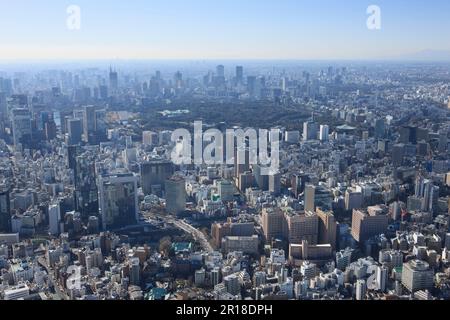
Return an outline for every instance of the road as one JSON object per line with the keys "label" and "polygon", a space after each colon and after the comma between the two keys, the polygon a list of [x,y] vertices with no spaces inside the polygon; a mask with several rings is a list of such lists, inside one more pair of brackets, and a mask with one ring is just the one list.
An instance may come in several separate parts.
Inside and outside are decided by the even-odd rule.
{"label": "road", "polygon": [[199,242],[203,250],[204,250],[209,253],[213,252],[214,250],[209,242],[207,238],[201,231],[187,223],[183,221],[170,216],[161,215],[157,215],[158,218],[162,219],[165,223],[172,224],[177,228],[191,235],[195,240]]}
{"label": "road", "polygon": [[53,271],[51,270],[50,269],[45,258],[41,257],[39,259],[38,257],[38,262],[41,266],[45,268],[52,282],[57,296],[62,300],[69,300],[69,298],[61,289]]}

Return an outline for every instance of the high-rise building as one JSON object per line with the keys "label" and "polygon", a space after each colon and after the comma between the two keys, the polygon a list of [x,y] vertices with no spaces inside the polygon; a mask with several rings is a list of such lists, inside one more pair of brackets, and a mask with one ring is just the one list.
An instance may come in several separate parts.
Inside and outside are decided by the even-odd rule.
{"label": "high-rise building", "polygon": [[361,208],[363,204],[363,194],[360,192],[355,191],[351,189],[347,189],[345,195],[345,209],[348,211]]}
{"label": "high-rise building", "polygon": [[316,190],[315,186],[311,185],[307,185],[305,188],[304,199],[304,205],[305,211],[314,212],[315,212],[316,207],[315,206],[315,192]]}
{"label": "high-rise building", "polygon": [[356,300],[364,300],[366,299],[366,295],[367,289],[366,281],[362,279],[358,280],[357,279],[356,288]]}
{"label": "high-rise building", "polygon": [[294,244],[299,244],[306,240],[309,244],[314,245],[318,244],[318,231],[319,221],[318,217],[316,213],[311,211],[300,212],[296,212],[292,210],[286,210],[284,214],[283,225],[283,234],[284,238],[288,240],[289,243]]}
{"label": "high-rise building", "polygon": [[95,127],[96,117],[95,113],[96,109],[95,106],[85,106],[83,109],[83,119],[84,141],[92,144],[95,140],[95,135],[94,137]]}
{"label": "high-rise building", "polygon": [[236,83],[238,84],[242,84],[244,80],[244,71],[243,66],[237,66],[236,69]]}
{"label": "high-rise building", "polygon": [[164,192],[166,180],[172,176],[174,172],[174,167],[172,162],[163,160],[152,160],[147,162],[141,163],[140,167],[141,177],[141,186],[143,191],[145,195],[155,194],[162,197],[162,192]]}
{"label": "high-rise building", "polygon": [[318,208],[316,212],[319,219],[319,244],[330,244],[334,250],[336,250],[337,232],[337,223],[335,217],[333,213],[328,211],[323,211],[322,209]]}
{"label": "high-rise building", "polygon": [[320,131],[319,138],[321,142],[328,142],[329,140],[329,126],[327,125],[321,125],[320,127]]}
{"label": "high-rise building", "polygon": [[4,232],[7,233],[11,231],[11,221],[10,200],[10,193],[9,189],[4,186],[0,186],[0,232]]}
{"label": "high-rise building", "polygon": [[56,204],[51,204],[48,209],[49,223],[49,232],[51,235],[58,236],[59,234],[61,219],[61,212],[60,207],[58,203],[54,203]]}
{"label": "high-rise building", "polygon": [[167,179],[165,183],[166,203],[166,211],[170,214],[174,215],[178,215],[185,211],[186,207],[186,186],[185,179],[179,176],[174,176],[173,178]]}
{"label": "high-rise building", "polygon": [[68,119],[67,122],[68,140],[68,144],[71,145],[79,145],[82,141],[82,136],[83,132],[82,121],[79,119]]}
{"label": "high-rise building", "polygon": [[12,109],[12,118],[13,140],[14,145],[17,149],[20,145],[27,147],[30,146],[32,137],[32,131],[31,114],[28,109]]}
{"label": "high-rise building", "polygon": [[376,273],[377,281],[377,289],[381,291],[381,292],[385,292],[386,291],[386,287],[388,280],[388,275],[389,269],[385,266],[378,266]]}
{"label": "high-rise building", "polygon": [[262,226],[267,243],[275,239],[280,239],[283,235],[283,224],[284,216],[282,211],[278,208],[263,208],[262,213]]}
{"label": "high-rise building", "polygon": [[354,239],[361,243],[370,238],[374,236],[386,233],[388,228],[388,223],[389,219],[388,215],[383,214],[375,211],[368,212],[361,210],[353,210],[352,224],[352,228],[351,232]]}
{"label": "high-rise building", "polygon": [[95,160],[95,153],[87,152],[76,157],[76,164],[74,172],[75,194],[75,198],[76,210],[81,213],[84,218],[98,214],[98,191],[96,179]]}
{"label": "high-rise building", "polygon": [[111,68],[110,67],[109,78],[109,82],[110,90],[112,94],[116,94],[118,90],[118,75],[117,71],[116,71]]}
{"label": "high-rise building", "polygon": [[412,260],[404,264],[403,263],[402,279],[402,283],[409,291],[414,292],[419,290],[432,289],[434,284],[434,273],[427,262],[419,260]]}
{"label": "high-rise building", "polygon": [[233,201],[234,199],[235,191],[235,187],[230,181],[226,180],[223,180],[218,182],[218,189],[219,195],[222,201],[227,202]]}
{"label": "high-rise building", "polygon": [[305,122],[303,126],[303,139],[304,141],[317,140],[318,136],[318,128],[317,123],[316,123],[313,121],[307,121],[309,122]]}
{"label": "high-rise building", "polygon": [[280,195],[281,191],[281,174],[278,172],[275,173],[268,176],[268,191],[275,196],[276,196]]}
{"label": "high-rise building", "polygon": [[116,229],[135,224],[138,220],[138,194],[137,185],[138,179],[134,174],[128,173],[113,174],[103,175],[98,178],[99,211],[102,218],[103,230]]}

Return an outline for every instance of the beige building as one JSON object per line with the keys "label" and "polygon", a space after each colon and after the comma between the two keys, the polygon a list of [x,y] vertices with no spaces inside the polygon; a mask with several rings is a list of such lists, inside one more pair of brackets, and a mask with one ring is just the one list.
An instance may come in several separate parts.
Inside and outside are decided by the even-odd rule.
{"label": "beige building", "polygon": [[319,219],[316,213],[311,211],[301,212],[297,212],[289,208],[289,209],[284,210],[284,215],[283,234],[285,239],[289,241],[289,243],[299,244],[306,240],[311,244],[318,244],[318,235]]}
{"label": "beige building", "polygon": [[316,211],[319,221],[319,226],[318,235],[319,237],[318,242],[321,244],[330,244],[333,250],[336,250],[337,232],[337,223],[335,217],[333,213],[328,211],[324,211],[318,207]]}
{"label": "beige building", "polygon": [[264,233],[265,238],[267,243],[276,238],[281,238],[283,235],[283,224],[284,216],[282,211],[278,208],[264,208],[262,211],[262,226]]}
{"label": "beige building", "polygon": [[388,228],[388,216],[382,212],[377,210],[370,210],[368,212],[361,210],[353,210],[352,225],[351,233],[354,239],[359,242],[363,242],[368,239],[374,236],[382,234],[386,232]]}

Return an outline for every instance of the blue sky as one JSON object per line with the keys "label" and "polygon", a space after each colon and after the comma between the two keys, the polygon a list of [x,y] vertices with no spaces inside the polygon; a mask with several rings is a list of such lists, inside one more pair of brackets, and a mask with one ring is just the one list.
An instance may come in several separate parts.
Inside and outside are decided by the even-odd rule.
{"label": "blue sky", "polygon": [[[428,49],[437,50],[450,50],[450,1],[444,0],[261,0],[100,0],[32,0],[0,0],[0,59],[223,59],[365,59],[394,57]],[[66,28],[67,10],[68,5],[78,5],[81,9],[81,31],[71,31]],[[381,30],[373,31],[366,29],[367,7],[374,4],[381,8]]]}

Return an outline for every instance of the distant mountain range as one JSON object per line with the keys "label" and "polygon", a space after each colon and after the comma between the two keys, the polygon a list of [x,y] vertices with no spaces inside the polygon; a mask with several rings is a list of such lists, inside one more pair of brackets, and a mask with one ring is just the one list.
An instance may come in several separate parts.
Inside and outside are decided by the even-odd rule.
{"label": "distant mountain range", "polygon": [[450,62],[450,51],[442,50],[425,50],[417,52],[414,53],[401,55],[388,58],[386,59],[393,60],[417,61],[441,61]]}

